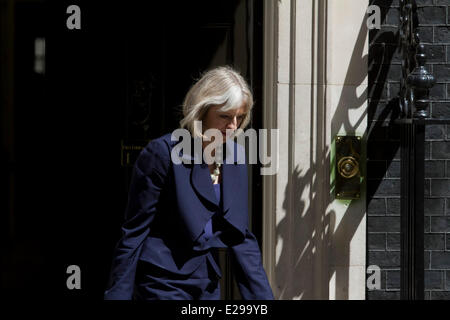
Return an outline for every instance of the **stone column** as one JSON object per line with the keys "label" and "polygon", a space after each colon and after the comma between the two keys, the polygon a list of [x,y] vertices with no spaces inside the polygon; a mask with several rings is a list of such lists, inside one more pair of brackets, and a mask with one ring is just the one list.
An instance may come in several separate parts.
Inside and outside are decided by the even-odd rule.
{"label": "stone column", "polygon": [[355,201],[342,201],[334,199],[332,170],[333,158],[333,141],[336,134],[360,135],[366,137],[367,79],[367,39],[366,12],[368,1],[354,0],[331,1],[321,0],[283,0],[265,2],[265,24],[264,127],[279,129],[279,170],[276,176],[264,176],[264,210],[263,214],[264,234],[263,246],[264,264],[277,299],[365,299],[365,254],[366,250],[365,189],[363,185],[362,199]]}

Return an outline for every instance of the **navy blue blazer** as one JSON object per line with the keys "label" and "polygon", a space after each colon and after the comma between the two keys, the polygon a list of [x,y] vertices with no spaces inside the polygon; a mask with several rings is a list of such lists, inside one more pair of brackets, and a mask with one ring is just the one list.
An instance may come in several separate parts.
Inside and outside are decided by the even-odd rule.
{"label": "navy blue blazer", "polygon": [[[211,181],[208,164],[176,164],[171,161],[171,151],[178,141],[171,141],[171,134],[167,134],[159,138],[152,140],[141,152],[135,163],[128,198],[125,221],[122,226],[122,236],[116,247],[108,286],[103,298],[125,300],[132,299],[137,265],[142,260],[178,275],[189,275],[209,258],[217,275],[221,277],[220,269],[213,258],[210,250],[198,251],[194,249],[196,242],[202,234],[207,222],[220,208]],[[235,261],[235,276],[242,298],[246,300],[259,299],[273,299],[272,291],[262,264],[260,250],[256,238],[248,229],[248,197],[247,164],[229,163],[224,162],[222,169],[222,201],[224,218],[228,223],[228,228],[221,239],[228,247]],[[236,152],[241,146],[233,142]]]}

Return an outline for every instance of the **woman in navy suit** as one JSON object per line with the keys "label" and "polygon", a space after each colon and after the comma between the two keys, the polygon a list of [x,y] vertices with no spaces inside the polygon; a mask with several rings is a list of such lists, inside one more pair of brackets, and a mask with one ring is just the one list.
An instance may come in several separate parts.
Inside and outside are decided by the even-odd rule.
{"label": "woman in navy suit", "polygon": [[[105,299],[143,299],[147,300],[166,299],[185,299],[192,300],[220,299],[220,284],[221,272],[217,257],[217,249],[221,247],[228,248],[232,258],[237,283],[243,299],[273,299],[272,291],[262,264],[260,250],[256,238],[248,229],[248,196],[247,167],[245,163],[233,161],[221,161],[214,149],[211,155],[217,160],[210,164],[203,156],[198,163],[189,150],[175,148],[180,142],[169,133],[150,142],[141,152],[134,166],[126,211],[126,218],[122,228],[122,237],[116,247],[108,287],[104,294]],[[226,148],[222,154],[242,155],[244,148],[233,141],[234,136],[248,124],[253,103],[253,98],[245,79],[230,67],[219,67],[206,72],[189,90],[183,104],[184,117],[180,123],[181,128],[190,134],[191,142],[200,141],[202,155],[206,147],[217,139]],[[209,136],[207,129],[217,129],[223,140]],[[174,161],[175,155],[184,161]],[[235,149],[231,154],[230,147]]]}

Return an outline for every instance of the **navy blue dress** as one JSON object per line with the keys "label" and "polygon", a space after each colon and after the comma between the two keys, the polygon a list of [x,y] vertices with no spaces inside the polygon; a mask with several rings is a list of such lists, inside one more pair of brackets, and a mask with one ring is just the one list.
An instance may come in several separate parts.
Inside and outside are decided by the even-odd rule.
{"label": "navy blue dress", "polygon": [[[151,265],[143,261],[140,261],[141,265],[137,267],[134,298],[138,300],[172,300],[176,299],[185,300],[220,300],[220,287],[219,278],[212,265],[212,263],[207,256],[204,263],[200,264],[199,268],[190,275],[186,276],[174,275],[167,271]],[[221,184],[213,184],[215,193],[220,205],[221,211],[216,212],[206,225],[203,233],[199,238],[193,249],[197,251],[201,251],[210,250],[215,260],[217,265],[219,265],[217,248],[225,248],[228,246],[219,239],[223,231],[220,227],[221,224],[215,222],[222,214],[222,199]],[[203,277],[206,273],[208,277]]]}

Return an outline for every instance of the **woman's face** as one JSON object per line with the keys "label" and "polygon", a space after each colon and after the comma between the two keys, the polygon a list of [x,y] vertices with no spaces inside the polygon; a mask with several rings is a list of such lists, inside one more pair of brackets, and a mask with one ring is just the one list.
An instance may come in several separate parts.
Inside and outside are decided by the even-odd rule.
{"label": "woman's face", "polygon": [[[203,133],[207,130],[212,128],[217,129],[222,132],[223,143],[236,129],[238,129],[245,117],[245,103],[242,103],[241,107],[236,109],[229,110],[224,112],[219,110],[223,105],[215,106],[211,106],[208,110],[203,120],[202,125]],[[232,131],[227,134],[227,129]]]}

